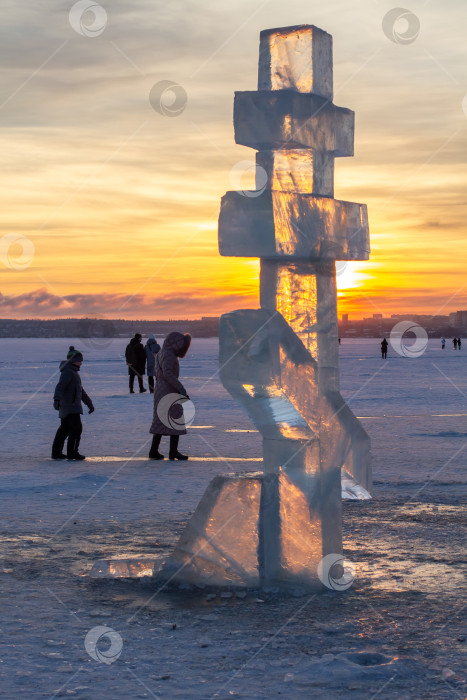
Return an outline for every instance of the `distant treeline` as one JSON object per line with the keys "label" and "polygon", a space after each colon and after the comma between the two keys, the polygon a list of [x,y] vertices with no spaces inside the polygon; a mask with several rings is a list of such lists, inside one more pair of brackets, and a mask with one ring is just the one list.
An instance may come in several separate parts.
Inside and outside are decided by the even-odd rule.
{"label": "distant treeline", "polygon": [[[20,320],[0,319],[0,338],[23,338],[27,337],[40,338],[129,338],[139,331],[146,338],[150,332],[160,339],[175,330],[190,333],[195,337],[218,337],[219,317],[205,317],[197,320],[157,320],[153,321],[143,320],[121,320],[90,318],[77,318],[50,320]],[[344,337],[379,337],[388,336],[396,323],[403,318],[414,321],[424,327],[430,337],[439,337],[443,334],[447,339],[456,336],[464,337],[467,329],[449,324],[446,317],[426,317],[408,315],[382,319],[367,319],[339,322],[339,336]]]}
{"label": "distant treeline", "polygon": [[151,332],[157,337],[162,337],[175,330],[190,333],[195,337],[214,337],[218,336],[219,319],[214,316],[197,320],[141,321],[88,318],[76,318],[52,320],[22,320],[0,319],[0,337],[19,338],[25,337],[42,338],[98,338],[131,337],[138,332],[146,336]]}

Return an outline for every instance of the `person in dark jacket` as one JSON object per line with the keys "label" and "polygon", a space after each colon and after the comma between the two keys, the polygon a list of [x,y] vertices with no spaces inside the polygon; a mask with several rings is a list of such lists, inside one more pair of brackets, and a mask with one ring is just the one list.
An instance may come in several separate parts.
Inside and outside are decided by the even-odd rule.
{"label": "person in dark jacket", "polygon": [[145,346],[146,358],[146,362],[148,381],[150,392],[154,394],[155,361],[156,355],[160,350],[160,346],[155,339],[154,334],[149,334],[148,340]]}
{"label": "person in dark jacket", "polygon": [[[78,450],[82,431],[81,415],[83,414],[82,401],[88,408],[90,414],[94,412],[94,405],[82,386],[79,371],[84,358],[81,352],[70,346],[66,361],[60,362],[60,379],[55,389],[53,403],[55,410],[59,411],[59,416],[61,424],[57,431],[52,448],[52,459],[84,460],[85,456],[81,455]],[[67,455],[63,454],[64,444],[67,438]]]}
{"label": "person in dark jacket", "polygon": [[[160,352],[156,355],[155,362],[156,382],[154,396],[154,408],[153,421],[149,432],[153,434],[153,439],[149,455],[150,459],[160,460],[165,458],[159,451],[160,442],[163,435],[170,436],[170,443],[169,460],[188,460],[187,456],[178,451],[179,436],[186,433],[183,417],[183,408],[180,401],[189,399],[186,390],[179,380],[179,358],[185,357],[191,344],[191,335],[177,332],[172,332],[167,335]],[[180,398],[177,401],[177,394]]]}
{"label": "person in dark jacket", "polygon": [[386,338],[383,338],[383,340],[381,343],[381,349],[382,359],[387,359],[388,342],[387,342]]}
{"label": "person in dark jacket", "polygon": [[142,334],[136,333],[127,346],[125,352],[125,356],[128,367],[130,393],[134,393],[134,381],[136,376],[138,380],[140,394],[147,391],[143,384],[143,377],[145,373],[146,357],[146,353],[142,343]]}

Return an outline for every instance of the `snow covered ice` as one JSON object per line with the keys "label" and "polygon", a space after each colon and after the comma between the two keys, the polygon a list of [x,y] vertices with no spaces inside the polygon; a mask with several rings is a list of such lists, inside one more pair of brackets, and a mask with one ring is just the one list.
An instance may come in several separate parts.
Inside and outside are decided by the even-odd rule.
{"label": "snow covered ice", "polygon": [[[466,493],[465,453],[467,409],[466,345],[461,351],[441,351],[438,339],[430,339],[425,353],[416,359],[400,357],[390,349],[386,365],[381,362],[378,339],[344,339],[339,349],[341,392],[372,438],[373,500],[342,500],[344,556],[356,566],[355,582],[347,592],[300,598],[246,592],[246,597],[221,598],[219,590],[165,592],[135,580],[129,584],[88,578],[95,561],[168,559],[210,482],[221,473],[262,470],[262,439],[248,416],[218,380],[218,339],[194,339],[191,353],[182,363],[182,377],[197,408],[196,419],[184,441],[189,463],[147,461],[152,404],[150,394],[128,395],[126,368],[122,357],[127,339],[114,339],[104,348],[83,346],[83,339],[33,339],[14,339],[0,339],[1,428],[0,437],[2,562],[1,567],[3,644],[0,677],[5,698],[50,697],[66,684],[78,697],[129,698],[147,692],[128,671],[128,665],[156,696],[205,700],[230,682],[219,697],[270,698],[277,694],[295,700],[315,692],[320,697],[364,700],[377,692],[385,700],[404,696],[448,699],[463,691],[461,681],[443,681],[444,668],[462,677],[462,600],[465,591],[463,568],[465,536],[461,525]],[[84,350],[83,380],[97,409],[91,416],[85,414],[82,448],[88,459],[83,463],[52,462],[49,449],[58,423],[51,402],[59,361],[71,343]],[[101,623],[121,633],[124,643],[119,661],[106,668],[88,657],[83,644],[88,631]],[[343,654],[381,654],[371,662],[338,655]]]}

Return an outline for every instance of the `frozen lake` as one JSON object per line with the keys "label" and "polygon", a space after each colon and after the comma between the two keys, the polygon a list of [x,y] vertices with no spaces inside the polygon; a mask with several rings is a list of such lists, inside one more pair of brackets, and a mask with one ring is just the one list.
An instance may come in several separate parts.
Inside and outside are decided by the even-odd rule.
{"label": "frozen lake", "polygon": [[[0,452],[5,478],[11,487],[24,485],[24,479],[39,484],[91,469],[110,474],[121,460],[147,457],[153,398],[149,393],[129,395],[124,352],[126,341],[63,339],[1,339],[0,344],[0,377],[2,392],[0,415],[1,446]],[[467,408],[467,342],[461,351],[441,350],[439,339],[431,340],[425,353],[417,358],[403,358],[390,349],[387,362],[380,360],[378,339],[344,339],[340,349],[341,391],[354,412],[361,420],[372,439],[373,470],[375,482],[457,482],[466,480]],[[196,406],[195,422],[181,445],[197,463],[197,472],[207,479],[222,470],[236,470],[235,459],[261,459],[261,445],[259,436],[247,417],[220,384],[217,369],[218,339],[194,339],[189,355],[182,363],[182,378]],[[70,343],[83,350],[86,359],[81,370],[83,385],[92,397],[96,410],[92,416],[85,414],[81,450],[92,460],[85,465],[48,463],[51,442],[58,423],[58,417],[52,406],[53,389],[58,379],[58,362],[64,357]],[[106,470],[96,464],[106,457]],[[171,464],[178,474],[183,465]],[[200,490],[190,507],[196,504]]]}
{"label": "frozen lake", "polygon": [[[149,393],[129,395],[124,353],[127,340],[0,339],[0,457],[2,507],[0,518],[3,542],[2,595],[6,636],[0,671],[5,697],[95,697],[228,698],[315,697],[338,698],[460,697],[460,647],[463,538],[461,527],[465,494],[467,437],[467,341],[461,351],[441,350],[439,339],[431,340],[424,355],[414,359],[399,356],[390,348],[388,361],[381,360],[378,339],[344,339],[340,348],[342,393],[371,436],[375,488],[372,502],[344,503],[344,537],[347,557],[357,565],[357,581],[346,594],[326,594],[304,606],[304,599],[257,602],[255,598],[210,601],[182,592],[176,597],[161,594],[147,606],[138,585],[90,583],[85,575],[96,558],[118,554],[163,554],[169,551],[212,477],[221,472],[259,468],[261,456],[261,440],[248,419],[221,386],[217,372],[218,339],[194,339],[188,358],[181,362],[181,377],[196,407],[195,422],[180,443],[190,462],[148,462],[152,400]],[[89,458],[84,462],[52,462],[49,449],[59,420],[51,404],[59,363],[72,343],[86,355],[81,372],[83,384],[95,403],[95,414],[83,417],[84,431],[80,450]],[[111,666],[96,663],[85,653],[83,641],[87,631],[99,624],[120,630],[125,645],[119,661]],[[349,652],[381,654],[356,663],[341,655]],[[144,605],[135,621],[128,614]],[[169,453],[163,440],[161,452]]]}

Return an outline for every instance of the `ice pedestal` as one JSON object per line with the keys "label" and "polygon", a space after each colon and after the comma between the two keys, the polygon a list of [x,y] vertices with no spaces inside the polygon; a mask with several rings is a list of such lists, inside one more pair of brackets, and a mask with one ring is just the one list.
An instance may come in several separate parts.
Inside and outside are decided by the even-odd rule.
{"label": "ice pedestal", "polygon": [[317,573],[318,564],[327,552],[322,530],[322,515],[317,508],[312,507],[303,493],[283,471],[266,474],[262,472],[223,475],[213,478],[172,554],[159,574],[160,579],[216,586],[259,586],[303,587],[310,591],[323,589]]}

